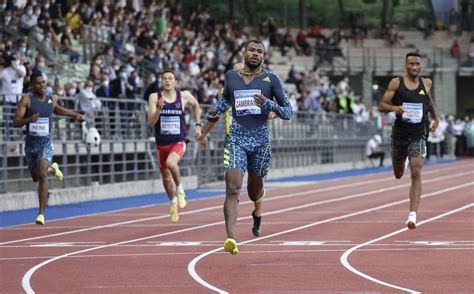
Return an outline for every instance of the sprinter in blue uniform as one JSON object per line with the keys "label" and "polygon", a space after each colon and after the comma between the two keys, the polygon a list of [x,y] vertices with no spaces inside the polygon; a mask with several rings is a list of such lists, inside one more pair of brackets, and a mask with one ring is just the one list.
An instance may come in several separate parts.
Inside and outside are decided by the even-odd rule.
{"label": "sprinter in blue uniform", "polygon": [[76,112],[68,110],[58,105],[58,96],[46,92],[46,84],[41,72],[35,72],[31,75],[30,80],[32,91],[22,97],[18,104],[16,112],[13,121],[14,128],[20,128],[26,125],[25,152],[31,176],[34,182],[38,182],[39,206],[39,213],[34,223],[41,225],[45,225],[45,220],[44,215],[48,197],[48,184],[47,175],[54,175],[60,182],[64,177],[57,163],[52,163],[52,158],[54,149],[51,136],[51,131],[53,122],[52,117],[52,113],[73,118],[80,122],[85,120],[84,116]]}
{"label": "sprinter in blue uniform", "polygon": [[[427,131],[435,131],[439,122],[433,99],[431,94],[432,82],[429,78],[421,78],[420,74],[422,66],[420,53],[407,53],[405,63],[407,75],[397,77],[391,80],[379,106],[380,112],[395,112],[396,118],[392,130],[392,164],[395,177],[399,179],[403,176],[405,169],[405,162],[408,158],[411,172],[410,203],[410,211],[407,219],[406,224],[409,229],[415,229],[418,208],[420,200],[422,187],[421,176],[421,171],[426,155],[426,147]],[[431,115],[432,123],[428,128],[428,113]]]}
{"label": "sprinter in blue uniform", "polygon": [[[255,203],[255,209],[252,214],[254,222],[252,231],[255,236],[260,235],[261,211],[262,201],[266,193],[262,182],[270,170],[271,154],[271,140],[268,125],[268,118],[274,115],[287,120],[292,117],[292,109],[287,97],[280,78],[269,70],[265,70],[262,66],[264,60],[265,50],[263,43],[254,39],[247,42],[244,48],[244,68],[230,70],[226,74],[224,91],[223,96],[208,114],[208,121],[201,137],[201,149],[206,148],[207,142],[206,135],[218,119],[220,115],[227,112],[226,127],[227,134],[225,143],[224,158],[226,189],[226,198],[224,204],[224,212],[227,234],[227,238],[224,244],[224,250],[234,255],[238,253],[237,245],[234,230],[238,214],[238,201],[245,172],[248,172],[247,190],[250,198]],[[231,113],[226,111],[231,109]]]}

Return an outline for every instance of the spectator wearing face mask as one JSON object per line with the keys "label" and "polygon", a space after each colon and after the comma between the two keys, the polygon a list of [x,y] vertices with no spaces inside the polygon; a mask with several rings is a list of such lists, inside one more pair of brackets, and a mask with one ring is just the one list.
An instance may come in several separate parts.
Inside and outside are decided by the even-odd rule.
{"label": "spectator wearing face mask", "polygon": [[80,113],[84,114],[88,121],[94,121],[96,117],[97,113],[102,107],[101,101],[97,97],[94,92],[94,85],[91,80],[87,80],[84,85],[84,88],[80,90],[76,98],[76,109],[78,109]]}
{"label": "spectator wearing face mask", "polygon": [[82,23],[82,19],[80,13],[79,13],[77,4],[73,4],[69,9],[65,16],[65,21],[67,25],[72,31],[75,35],[80,34],[80,30]]}
{"label": "spectator wearing face mask", "polygon": [[65,88],[64,84],[60,83],[56,83],[56,85],[54,87],[54,94],[61,98],[65,96]]}
{"label": "spectator wearing face mask", "polygon": [[6,27],[7,27],[12,24],[12,14],[11,10],[3,10],[1,13],[3,14],[2,25]]}
{"label": "spectator wearing face mask", "polygon": [[24,14],[21,15],[20,20],[20,32],[26,35],[28,35],[31,29],[38,25],[38,16],[34,14],[32,6],[27,6]]}
{"label": "spectator wearing face mask", "polygon": [[38,54],[35,60],[35,64],[33,68],[33,72],[37,71],[41,72],[44,80],[47,81],[48,81],[48,77],[46,73],[45,74],[46,68],[45,58],[43,56],[39,55]]}
{"label": "spectator wearing face mask", "polygon": [[0,92],[5,94],[5,102],[15,107],[23,91],[24,78],[26,75],[26,70],[25,66],[21,62],[21,57],[19,53],[9,56],[7,59],[7,67],[3,69],[0,73],[2,81],[2,87]]}
{"label": "spectator wearing face mask", "polygon": [[122,65],[119,70],[117,78],[111,82],[111,90],[110,88],[111,97],[119,99],[118,107],[121,112],[111,112],[111,116],[112,115],[116,116],[115,122],[120,126],[121,131],[121,135],[124,136],[129,132],[129,126],[130,120],[134,107],[134,103],[130,101],[135,99],[134,87],[129,81],[127,71],[127,65]]}
{"label": "spectator wearing face mask", "polygon": [[111,97],[110,84],[109,76],[106,74],[102,74],[101,77],[101,83],[99,87],[96,92],[96,95],[99,97],[105,98],[109,98]]}
{"label": "spectator wearing face mask", "polygon": [[19,54],[18,53],[15,55],[7,57],[7,67],[0,71],[0,78],[2,81],[2,86],[0,89],[0,93],[5,94],[5,101],[3,107],[10,127],[12,128],[12,122],[13,118],[16,108],[17,103],[21,97],[23,90],[24,77],[26,76],[26,70],[25,66],[21,63]]}

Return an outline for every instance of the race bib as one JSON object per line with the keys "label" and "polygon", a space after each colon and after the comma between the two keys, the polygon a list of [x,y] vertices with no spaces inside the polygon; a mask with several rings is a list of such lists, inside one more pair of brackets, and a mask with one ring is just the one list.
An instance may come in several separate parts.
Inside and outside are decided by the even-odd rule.
{"label": "race bib", "polygon": [[179,135],[180,133],[180,117],[178,116],[162,116],[161,119],[160,130],[161,128],[161,134],[166,135]]}
{"label": "race bib", "polygon": [[250,90],[238,90],[234,91],[235,105],[236,115],[239,116],[252,115],[256,115],[261,114],[261,108],[255,104],[254,97],[256,95],[260,95],[262,90],[254,89]]}
{"label": "race bib", "polygon": [[423,113],[423,104],[421,103],[403,103],[404,112],[402,116],[402,121],[409,123],[419,123],[422,121]]}
{"label": "race bib", "polygon": [[49,118],[37,118],[39,119],[35,122],[31,122],[29,125],[29,135],[34,136],[48,136],[49,134]]}

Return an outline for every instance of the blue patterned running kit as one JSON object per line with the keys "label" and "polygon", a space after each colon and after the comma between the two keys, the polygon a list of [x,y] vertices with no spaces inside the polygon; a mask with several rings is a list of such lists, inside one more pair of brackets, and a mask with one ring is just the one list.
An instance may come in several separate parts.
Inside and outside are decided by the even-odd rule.
{"label": "blue patterned running kit", "polygon": [[[256,77],[247,85],[236,70],[231,70],[226,73],[225,82],[224,95],[213,108],[209,113],[209,118],[226,112],[226,137],[224,155],[224,166],[226,171],[232,168],[238,168],[244,175],[246,171],[254,175],[263,176],[268,174],[271,162],[271,140],[268,125],[268,116],[271,110],[279,117],[287,120],[291,118],[292,114],[292,109],[287,97],[281,81],[278,76],[268,70]],[[261,107],[257,106],[254,101],[254,95],[261,94],[267,98]],[[275,97],[276,103],[272,101]]]}

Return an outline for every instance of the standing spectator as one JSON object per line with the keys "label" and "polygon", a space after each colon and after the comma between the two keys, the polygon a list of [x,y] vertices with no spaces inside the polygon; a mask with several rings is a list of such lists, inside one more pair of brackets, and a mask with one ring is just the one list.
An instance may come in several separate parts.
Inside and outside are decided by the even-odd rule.
{"label": "standing spectator", "polygon": [[12,112],[7,112],[10,121],[14,113],[15,107],[23,91],[24,78],[26,75],[26,69],[21,61],[19,53],[9,56],[7,59],[7,67],[2,70],[1,73],[2,87],[0,92],[6,94],[5,97],[6,107],[11,108]]}
{"label": "standing spectator", "polygon": [[454,124],[453,128],[456,139],[455,155],[458,156],[463,156],[465,155],[466,145],[466,139],[464,135],[464,132],[465,122],[460,119],[457,119]]}
{"label": "standing spectator", "polygon": [[[76,103],[77,105],[76,110],[77,108],[82,115],[83,113],[86,118],[86,121],[90,123],[93,126],[96,121],[97,111],[101,110],[102,106],[101,102],[94,93],[93,90],[94,84],[91,80],[87,80],[84,84],[84,88],[80,90],[79,94],[76,97]],[[100,124],[100,120],[96,122]]]}

